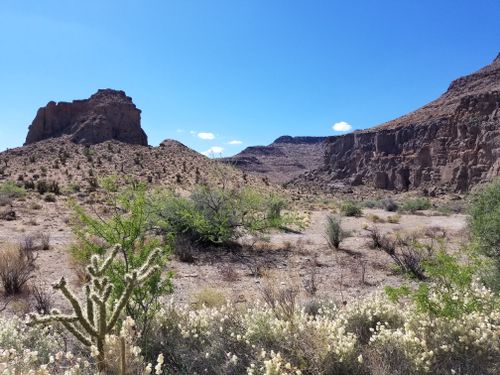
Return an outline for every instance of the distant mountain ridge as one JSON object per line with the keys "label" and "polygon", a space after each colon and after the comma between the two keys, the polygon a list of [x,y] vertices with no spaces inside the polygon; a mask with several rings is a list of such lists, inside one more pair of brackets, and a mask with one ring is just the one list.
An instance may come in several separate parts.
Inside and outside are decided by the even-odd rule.
{"label": "distant mountain ridge", "polygon": [[238,154],[232,157],[220,159],[221,161],[231,164],[244,171],[265,176],[272,182],[282,184],[313,168],[317,167],[323,163],[325,147],[324,143],[327,137],[316,137],[302,136],[298,137],[286,136],[281,136],[268,146],[254,146],[248,147]]}

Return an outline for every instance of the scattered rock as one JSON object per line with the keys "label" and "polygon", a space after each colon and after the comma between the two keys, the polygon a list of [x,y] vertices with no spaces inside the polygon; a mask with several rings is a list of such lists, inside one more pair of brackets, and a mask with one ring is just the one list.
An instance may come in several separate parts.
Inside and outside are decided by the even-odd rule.
{"label": "scattered rock", "polygon": [[0,212],[0,220],[11,221],[16,220],[16,213],[14,210],[8,209],[9,210],[4,210]]}

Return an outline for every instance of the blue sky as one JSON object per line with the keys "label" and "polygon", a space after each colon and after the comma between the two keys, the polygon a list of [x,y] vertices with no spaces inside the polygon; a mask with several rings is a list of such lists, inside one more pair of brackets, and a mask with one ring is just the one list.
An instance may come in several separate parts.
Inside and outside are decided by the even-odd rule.
{"label": "blue sky", "polygon": [[[223,148],[223,155],[232,155],[248,145],[267,144],[282,135],[327,135],[340,134],[331,128],[335,123],[346,122],[356,129],[371,127],[415,109],[440,95],[452,79],[471,72],[491,62],[500,51],[500,0],[405,0],[325,1],[261,0],[98,1],[42,1],[2,0],[0,4],[0,150],[21,145],[37,109],[51,100],[66,101],[88,97],[99,88],[124,89],[142,111],[142,124],[152,145],[158,145],[163,139],[174,138],[199,151],[206,151],[214,147]],[[228,144],[239,140],[242,144]]]}

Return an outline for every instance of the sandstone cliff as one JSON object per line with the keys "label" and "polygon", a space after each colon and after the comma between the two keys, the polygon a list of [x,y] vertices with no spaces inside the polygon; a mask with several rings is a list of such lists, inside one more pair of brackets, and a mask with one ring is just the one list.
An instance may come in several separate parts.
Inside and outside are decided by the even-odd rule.
{"label": "sandstone cliff", "polygon": [[293,183],[300,186],[318,187],[325,191],[335,189],[341,183],[353,185],[366,185],[384,189],[405,190],[419,188],[434,192],[440,189],[461,192],[469,190],[474,184],[500,175],[500,54],[491,64],[472,74],[453,81],[446,92],[441,97],[425,106],[405,116],[373,128],[341,136],[331,137],[326,141],[326,149],[323,166],[296,179]]}
{"label": "sandstone cliff", "polygon": [[110,140],[115,140],[132,144],[147,145],[147,137],[140,124],[140,111],[128,96],[122,91],[106,89],[98,91],[88,99],[56,103],[52,101],[45,106],[39,109],[29,129],[25,144],[31,144],[43,140],[67,135],[72,142],[82,144],[95,144]]}

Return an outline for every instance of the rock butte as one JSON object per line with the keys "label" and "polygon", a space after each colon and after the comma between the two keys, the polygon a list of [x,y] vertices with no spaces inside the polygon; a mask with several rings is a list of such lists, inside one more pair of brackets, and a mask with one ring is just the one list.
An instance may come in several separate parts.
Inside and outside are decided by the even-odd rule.
{"label": "rock butte", "polygon": [[31,144],[43,140],[63,136],[68,136],[72,142],[86,145],[95,144],[110,140],[116,140],[130,144],[147,145],[147,136],[141,127],[140,120],[141,111],[137,108],[130,97],[126,96],[125,92],[111,89],[100,89],[88,99],[56,103],[52,101],[45,106],[39,109],[29,129],[25,145]]}

